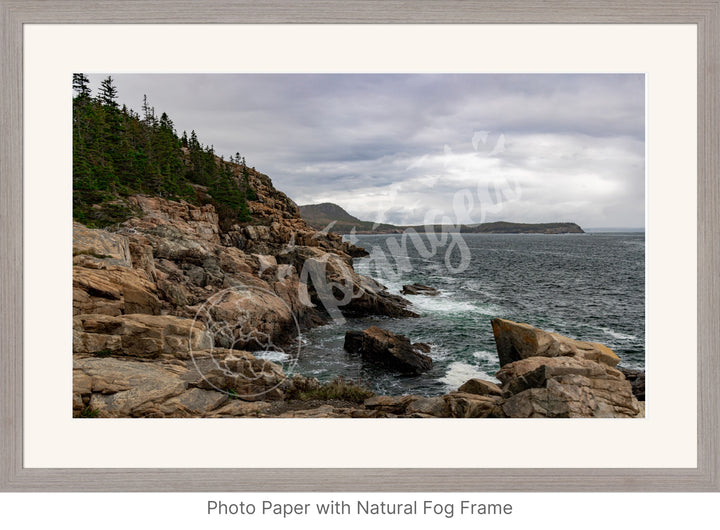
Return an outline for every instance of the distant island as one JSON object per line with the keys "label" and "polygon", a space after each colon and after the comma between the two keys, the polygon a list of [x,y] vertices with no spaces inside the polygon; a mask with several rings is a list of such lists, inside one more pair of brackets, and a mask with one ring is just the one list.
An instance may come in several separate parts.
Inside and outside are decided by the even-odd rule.
{"label": "distant island", "polygon": [[[305,205],[299,206],[300,214],[309,226],[318,230],[323,230],[329,227],[328,231],[340,234],[346,234],[354,231],[359,234],[376,234],[399,233],[410,227],[422,233],[427,228],[423,225],[403,226],[382,223],[378,224],[368,221],[363,221],[350,214],[336,203],[322,203],[321,204]],[[460,233],[512,234],[554,234],[585,233],[583,229],[575,223],[560,222],[554,223],[518,223],[500,221],[473,225],[460,225]],[[442,227],[438,225],[434,229],[438,230]]]}

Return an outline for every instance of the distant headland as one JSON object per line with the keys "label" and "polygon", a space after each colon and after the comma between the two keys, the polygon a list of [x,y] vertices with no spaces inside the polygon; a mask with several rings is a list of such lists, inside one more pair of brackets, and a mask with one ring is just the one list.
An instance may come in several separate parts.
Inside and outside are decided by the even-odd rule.
{"label": "distant headland", "polygon": [[[318,230],[326,230],[341,234],[353,232],[360,234],[382,234],[399,233],[409,228],[413,228],[419,232],[426,231],[425,225],[402,226],[361,220],[350,214],[339,205],[332,203],[315,204],[299,206],[300,214],[309,226]],[[578,224],[567,222],[545,223],[518,223],[502,221],[460,226],[460,233],[507,234],[559,234],[586,233]],[[442,225],[435,225],[435,229],[440,230]]]}

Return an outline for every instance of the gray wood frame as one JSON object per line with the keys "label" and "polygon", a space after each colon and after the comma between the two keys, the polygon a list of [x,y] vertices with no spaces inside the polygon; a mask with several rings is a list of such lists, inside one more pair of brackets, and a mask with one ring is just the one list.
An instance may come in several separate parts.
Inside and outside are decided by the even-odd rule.
{"label": "gray wood frame", "polygon": [[[621,0],[568,2],[561,0],[416,0],[412,2],[392,0],[313,0],[293,2],[284,0],[206,0],[198,3],[179,0],[0,0],[0,258],[0,491],[474,491],[720,491],[719,438],[720,397],[718,352],[720,285],[718,277],[720,254],[720,181],[718,177],[720,143],[720,0]],[[22,396],[22,272],[22,36],[25,23],[610,23],[697,24],[698,36],[698,469],[341,469],[24,469],[22,462],[23,411]]]}

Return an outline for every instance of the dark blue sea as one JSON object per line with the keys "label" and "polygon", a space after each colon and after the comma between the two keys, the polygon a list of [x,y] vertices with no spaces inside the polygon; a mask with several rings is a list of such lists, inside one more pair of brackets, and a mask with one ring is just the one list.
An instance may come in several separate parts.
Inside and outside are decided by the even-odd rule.
{"label": "dark blue sea", "polygon": [[[634,368],[645,368],[645,233],[588,233],[559,235],[455,234],[443,241],[436,236],[375,235],[355,236],[357,244],[372,253],[370,257],[354,259],[356,272],[371,276],[385,285],[391,293],[399,294],[403,285],[417,282],[440,289],[440,296],[408,296],[420,318],[395,319],[379,317],[346,320],[303,332],[301,353],[294,372],[326,381],[339,375],[362,382],[379,394],[413,393],[429,396],[447,393],[474,376],[492,381],[499,366],[490,320],[497,317],[525,323],[574,338],[606,344],[620,356],[622,365]],[[434,369],[420,376],[402,376],[363,362],[359,356],[343,351],[344,334],[347,329],[363,329],[376,325],[408,337],[414,342],[430,343]]]}

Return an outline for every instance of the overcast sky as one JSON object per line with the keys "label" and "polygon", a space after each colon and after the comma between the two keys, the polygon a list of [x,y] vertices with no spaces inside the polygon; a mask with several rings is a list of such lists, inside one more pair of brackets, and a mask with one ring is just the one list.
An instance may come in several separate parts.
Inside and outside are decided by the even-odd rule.
{"label": "overcast sky", "polygon": [[[645,118],[644,77],[639,74],[496,75],[480,74],[451,75],[281,74],[200,75],[196,74],[113,74],[121,102],[139,112],[144,93],[158,115],[167,111],[179,134],[196,130],[199,140],[227,158],[237,152],[246,157],[247,164],[270,176],[275,186],[300,204],[335,202],[360,219],[398,224],[422,224],[428,216],[456,224],[503,220],[519,222],[573,221],[584,227],[644,227]],[[90,75],[94,89],[106,74]]]}

